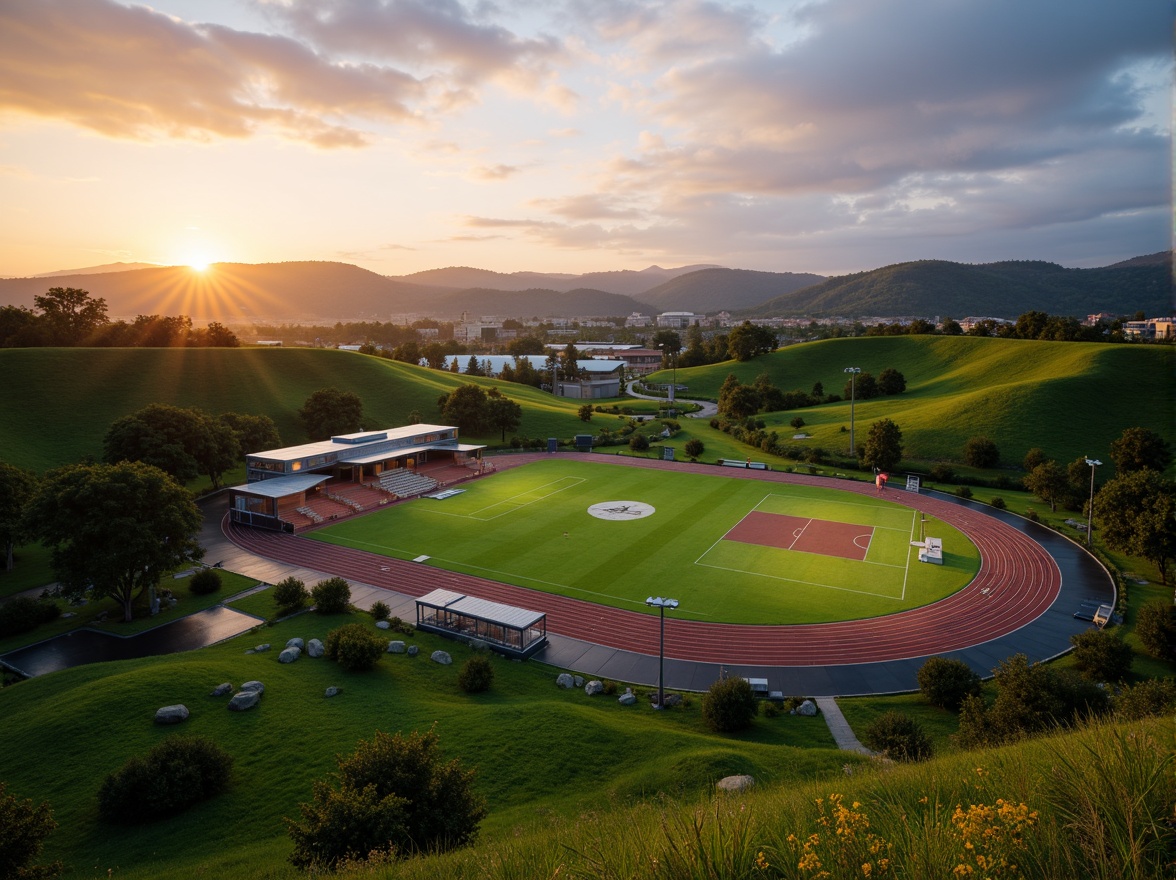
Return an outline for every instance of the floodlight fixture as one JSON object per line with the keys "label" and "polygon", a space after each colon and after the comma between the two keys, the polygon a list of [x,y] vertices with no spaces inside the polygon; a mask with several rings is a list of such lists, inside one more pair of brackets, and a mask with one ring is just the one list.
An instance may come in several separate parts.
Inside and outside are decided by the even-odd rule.
{"label": "floodlight fixture", "polygon": [[672,610],[678,607],[678,600],[670,598],[659,597],[647,597],[646,605],[652,607],[658,607],[660,615],[659,658],[658,694],[657,704],[654,708],[659,710],[664,708],[664,630],[665,612],[667,608]]}

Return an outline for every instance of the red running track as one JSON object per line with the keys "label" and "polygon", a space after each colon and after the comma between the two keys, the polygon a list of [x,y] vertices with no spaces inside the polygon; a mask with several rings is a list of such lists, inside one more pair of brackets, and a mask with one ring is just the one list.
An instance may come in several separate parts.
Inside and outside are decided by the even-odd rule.
{"label": "red running track", "polygon": [[[1059,594],[1062,579],[1055,562],[1041,546],[1010,526],[975,511],[923,495],[890,490],[887,500],[924,512],[953,525],[970,538],[981,552],[981,569],[964,590],[934,604],[878,618],[822,624],[760,626],[696,622],[667,617],[665,624],[665,653],[668,658],[700,662],[776,666],[815,666],[852,664],[916,658],[959,650],[1009,634],[1044,614]],[[658,628],[649,625],[649,615],[607,607],[294,536],[234,526],[225,519],[224,532],[237,545],[260,556],[337,575],[414,597],[442,588],[546,613],[548,632],[622,650],[657,656]],[[600,463],[618,466],[661,468],[732,478],[817,486],[864,494],[876,492],[872,484],[762,471],[716,470],[710,466],[616,457]],[[543,453],[495,458],[498,471],[547,458]]]}

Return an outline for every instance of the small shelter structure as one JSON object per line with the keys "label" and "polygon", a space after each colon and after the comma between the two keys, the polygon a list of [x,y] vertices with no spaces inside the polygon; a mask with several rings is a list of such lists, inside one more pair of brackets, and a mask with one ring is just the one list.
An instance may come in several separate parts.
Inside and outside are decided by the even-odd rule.
{"label": "small shelter structure", "polygon": [[416,600],[417,628],[443,635],[483,641],[494,650],[515,658],[527,658],[547,644],[545,613],[525,609],[474,597],[444,589],[436,589]]}

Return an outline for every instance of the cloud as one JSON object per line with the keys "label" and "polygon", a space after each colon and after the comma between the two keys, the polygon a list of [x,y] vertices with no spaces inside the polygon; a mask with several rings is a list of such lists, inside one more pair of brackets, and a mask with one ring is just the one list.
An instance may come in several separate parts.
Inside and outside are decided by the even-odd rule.
{"label": "cloud", "polygon": [[602,219],[640,219],[646,216],[644,212],[628,205],[623,200],[599,194],[583,194],[558,198],[531,199],[530,204],[571,220]]}
{"label": "cloud", "polygon": [[496,164],[487,166],[479,166],[471,170],[471,175],[476,179],[492,181],[503,180],[513,176],[522,170],[519,166],[502,164]]}

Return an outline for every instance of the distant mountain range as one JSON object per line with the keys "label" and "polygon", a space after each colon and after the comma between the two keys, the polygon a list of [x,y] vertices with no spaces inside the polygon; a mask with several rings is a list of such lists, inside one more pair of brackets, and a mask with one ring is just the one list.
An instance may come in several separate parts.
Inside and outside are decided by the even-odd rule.
{"label": "distant mountain range", "polygon": [[834,278],[804,273],[775,273],[706,266],[692,266],[571,275],[525,272],[506,274],[455,266],[396,277],[383,276],[347,263],[310,261],[264,264],[217,263],[201,273],[187,267],[119,268],[119,264],[0,281],[0,305],[32,306],[33,298],[53,286],[80,287],[106,300],[110,316],[131,317],[141,314],[186,314],[199,322],[400,320],[407,314],[453,320],[463,315],[529,318],[608,316],[675,311],[713,313],[724,310],[752,319],[771,316],[922,317],[971,315],[1013,318],[1030,309],[1075,316],[1098,312],[1158,315],[1173,312],[1171,253],[1162,252],[1095,269],[1068,269],[1046,262],[1008,262],[974,265],[940,261],[917,261]]}

